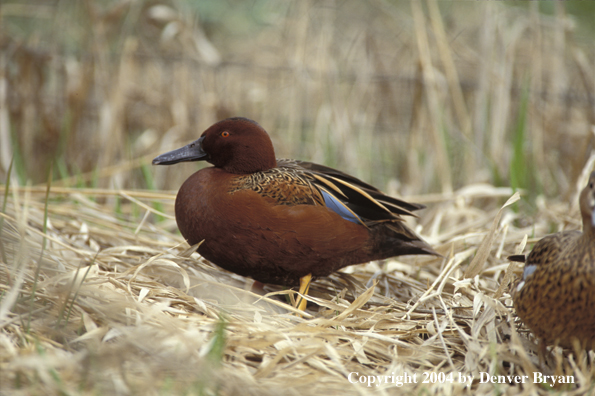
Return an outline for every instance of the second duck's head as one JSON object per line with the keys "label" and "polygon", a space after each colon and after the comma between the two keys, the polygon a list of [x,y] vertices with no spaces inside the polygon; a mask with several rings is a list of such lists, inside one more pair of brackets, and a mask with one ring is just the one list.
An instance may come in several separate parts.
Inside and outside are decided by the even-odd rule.
{"label": "second duck's head", "polygon": [[583,231],[587,231],[587,227],[595,228],[595,172],[592,172],[589,178],[588,184],[582,191],[580,197],[580,207],[581,213],[583,220]]}

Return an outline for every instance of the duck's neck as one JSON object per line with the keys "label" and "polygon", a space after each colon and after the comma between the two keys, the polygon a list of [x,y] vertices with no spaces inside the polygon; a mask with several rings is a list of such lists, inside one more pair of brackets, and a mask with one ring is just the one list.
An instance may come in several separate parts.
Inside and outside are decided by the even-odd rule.
{"label": "duck's neck", "polygon": [[590,218],[589,221],[583,218],[583,237],[587,239],[591,240],[595,242],[595,228],[591,223]]}
{"label": "duck's neck", "polygon": [[242,161],[238,161],[230,162],[221,168],[230,173],[237,174],[250,174],[265,171],[277,167],[277,163],[274,155],[271,157],[243,157]]}

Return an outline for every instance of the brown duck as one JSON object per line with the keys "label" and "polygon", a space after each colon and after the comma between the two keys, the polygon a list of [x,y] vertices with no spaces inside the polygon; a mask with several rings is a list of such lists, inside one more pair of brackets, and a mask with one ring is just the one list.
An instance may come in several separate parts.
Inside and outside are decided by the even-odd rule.
{"label": "brown duck", "polygon": [[277,159],[269,135],[257,122],[241,117],[235,117],[218,122],[206,130],[199,139],[181,148],[161,155],[153,160],[153,164],[168,165],[186,161],[207,161],[215,165],[200,170],[189,177],[179,190],[175,205],[176,220],[181,233],[191,245],[204,241],[197,249],[202,256],[225,269],[261,282],[290,286],[300,285],[300,292],[306,294],[311,277],[326,276],[346,266],[402,255],[418,254],[440,255],[404,224],[402,216],[411,215],[423,206],[388,196],[376,188],[352,176],[325,166],[303,161]]}
{"label": "brown duck", "polygon": [[582,347],[595,348],[595,172],[592,172],[586,187],[582,191],[580,197],[580,208],[584,231],[564,231],[544,237],[536,244],[526,260],[523,276],[513,292],[514,305],[518,315],[524,322],[544,344],[556,344],[566,347],[572,347],[573,339],[578,339]]}

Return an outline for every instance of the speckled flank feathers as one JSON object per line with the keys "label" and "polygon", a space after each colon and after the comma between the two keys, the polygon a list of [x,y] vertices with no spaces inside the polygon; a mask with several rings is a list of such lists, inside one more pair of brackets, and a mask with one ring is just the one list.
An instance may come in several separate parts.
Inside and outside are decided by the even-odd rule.
{"label": "speckled flank feathers", "polygon": [[593,224],[595,205],[595,171],[590,177],[588,185],[581,191],[580,204],[583,223],[583,231],[566,231],[547,236],[539,241],[526,259],[524,275],[513,291],[514,306],[518,315],[537,337],[547,344],[557,343],[562,346],[571,347],[573,338],[578,339],[584,347],[595,348],[595,228]]}

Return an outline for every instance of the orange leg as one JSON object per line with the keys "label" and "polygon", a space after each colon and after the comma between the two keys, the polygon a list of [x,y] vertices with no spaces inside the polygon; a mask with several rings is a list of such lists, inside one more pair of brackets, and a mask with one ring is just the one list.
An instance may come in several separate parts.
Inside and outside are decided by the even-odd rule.
{"label": "orange leg", "polygon": [[[300,280],[300,284],[299,293],[303,295],[307,295],[312,277],[312,276],[313,275],[309,274],[299,279]],[[303,298],[300,295],[296,301],[296,308],[302,311],[305,311],[307,304],[307,300]]]}

